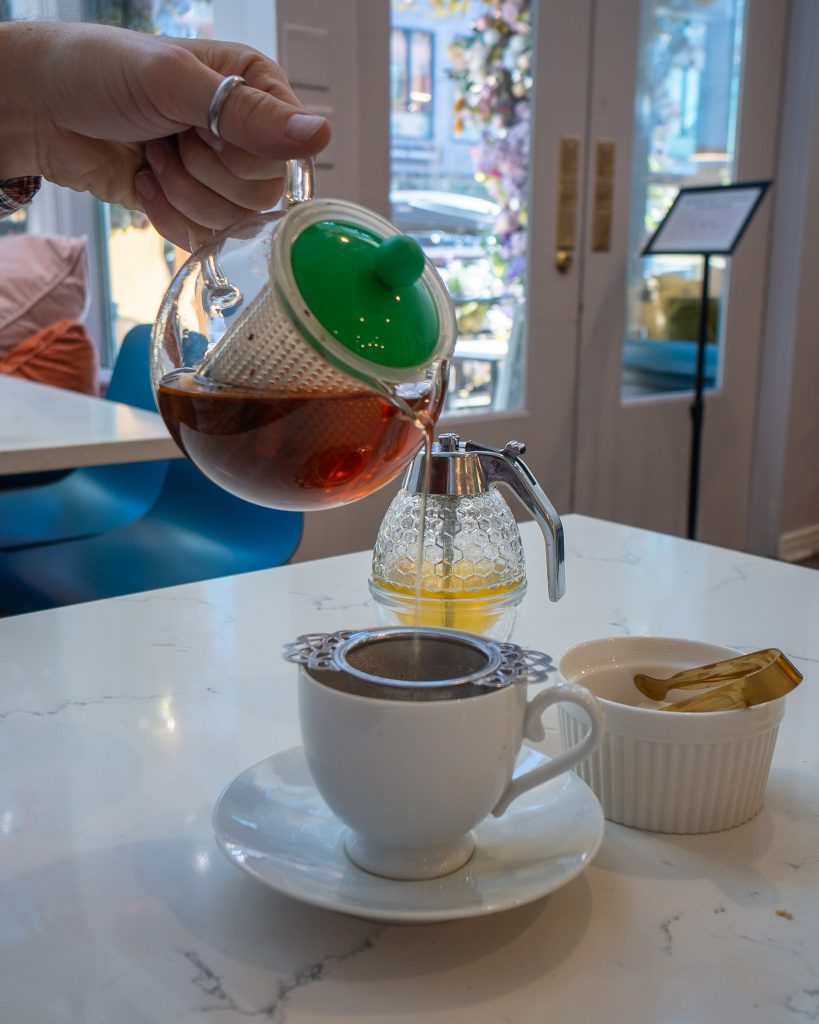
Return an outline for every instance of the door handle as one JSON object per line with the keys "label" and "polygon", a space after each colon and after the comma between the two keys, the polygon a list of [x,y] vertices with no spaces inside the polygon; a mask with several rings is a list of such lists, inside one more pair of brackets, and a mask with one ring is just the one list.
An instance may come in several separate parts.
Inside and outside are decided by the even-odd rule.
{"label": "door handle", "polygon": [[556,246],[555,265],[558,272],[566,275],[572,266],[574,252],[576,245],[580,140],[579,136],[564,136],[560,140],[559,151],[558,204],[556,226]]}
{"label": "door handle", "polygon": [[562,249],[558,249],[555,258],[555,264],[556,268],[560,274],[567,274],[571,267],[573,260],[573,256],[571,250]]}
{"label": "door handle", "polygon": [[611,247],[614,188],[615,160],[615,145],[614,141],[599,140],[595,147],[594,202],[592,224],[592,252],[609,252]]}

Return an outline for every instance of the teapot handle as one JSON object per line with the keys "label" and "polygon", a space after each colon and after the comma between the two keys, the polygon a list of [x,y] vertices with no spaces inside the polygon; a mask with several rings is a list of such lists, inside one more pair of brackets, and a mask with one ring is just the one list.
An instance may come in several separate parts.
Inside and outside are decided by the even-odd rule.
{"label": "teapot handle", "polygon": [[[207,288],[203,297],[209,308],[221,312],[231,309],[242,302],[242,294],[227,278],[216,256],[211,252],[206,258],[203,265],[203,274]],[[315,165],[312,157],[304,160],[286,160],[284,195],[287,208],[308,201],[315,196]],[[191,252],[196,250],[195,242],[191,239]]]}
{"label": "teapot handle", "polygon": [[313,158],[301,160],[290,160],[286,161],[284,195],[288,207],[311,200],[315,194],[315,164]]}

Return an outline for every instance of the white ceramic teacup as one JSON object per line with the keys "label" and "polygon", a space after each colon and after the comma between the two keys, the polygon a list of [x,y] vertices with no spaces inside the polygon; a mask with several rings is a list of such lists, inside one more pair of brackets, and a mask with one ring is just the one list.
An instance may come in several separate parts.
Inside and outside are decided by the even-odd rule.
{"label": "white ceramic teacup", "polygon": [[[289,646],[288,658],[300,662],[299,705],[303,746],[313,781],[328,806],[349,828],[344,845],[354,863],[375,874],[402,879],[432,878],[455,871],[468,860],[475,846],[470,830],[489,814],[500,816],[518,795],[565,772],[595,751],[603,735],[603,716],[597,701],[582,687],[562,681],[553,683],[527,702],[526,683],[543,681],[552,664],[546,656],[449,630],[398,628],[309,637]],[[546,708],[564,700],[581,707],[592,727],[582,740],[552,760],[514,777],[515,762],[524,738],[539,740],[545,736],[540,718]]]}

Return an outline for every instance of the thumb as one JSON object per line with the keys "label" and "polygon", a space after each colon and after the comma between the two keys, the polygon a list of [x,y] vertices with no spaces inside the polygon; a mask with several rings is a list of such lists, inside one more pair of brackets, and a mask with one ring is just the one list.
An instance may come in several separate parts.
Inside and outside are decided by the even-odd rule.
{"label": "thumb", "polygon": [[219,118],[219,137],[225,141],[250,152],[285,159],[314,155],[322,150],[329,142],[330,128],[326,118],[307,112],[302,108],[244,83],[231,89],[224,101]]}

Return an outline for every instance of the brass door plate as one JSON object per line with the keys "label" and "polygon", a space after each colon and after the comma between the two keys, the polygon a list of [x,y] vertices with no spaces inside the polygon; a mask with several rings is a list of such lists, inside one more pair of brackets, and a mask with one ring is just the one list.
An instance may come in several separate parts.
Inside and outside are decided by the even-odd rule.
{"label": "brass door plate", "polygon": [[576,249],[579,165],[580,155],[580,138],[576,136],[564,136],[560,138],[559,155],[558,202],[556,235],[556,251],[563,254],[563,260]]}
{"label": "brass door plate", "polygon": [[596,143],[595,155],[594,204],[592,227],[592,252],[610,252],[611,246],[615,165],[615,142],[601,140]]}

